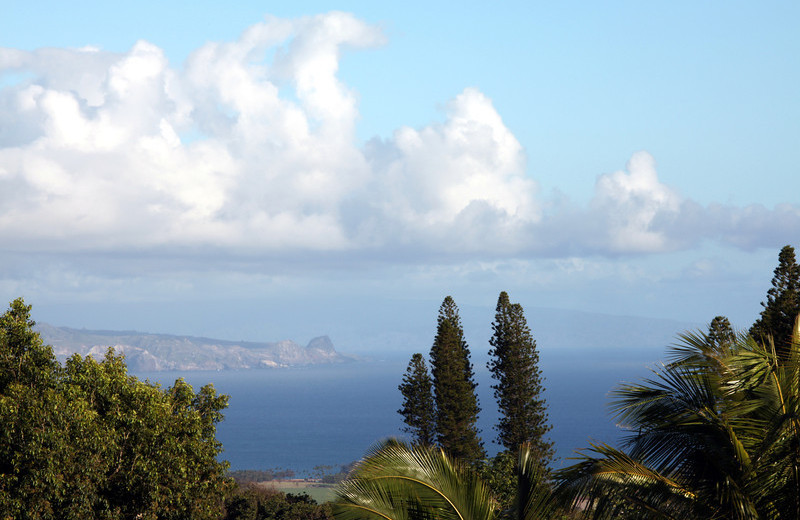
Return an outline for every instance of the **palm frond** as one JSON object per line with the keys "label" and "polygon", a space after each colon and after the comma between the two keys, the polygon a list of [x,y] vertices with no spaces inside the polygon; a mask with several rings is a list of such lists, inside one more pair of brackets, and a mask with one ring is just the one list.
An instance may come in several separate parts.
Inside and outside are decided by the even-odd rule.
{"label": "palm frond", "polygon": [[451,459],[440,449],[417,446],[412,447],[398,441],[390,440],[372,449],[356,467],[348,479],[341,483],[338,489],[334,510],[336,517],[344,520],[370,518],[379,518],[389,520],[412,520],[434,518],[445,520],[490,520],[494,513],[495,505],[489,490],[471,468]]}
{"label": "palm frond", "polygon": [[547,471],[529,444],[523,444],[520,448],[518,458],[518,488],[516,500],[516,519],[521,520],[541,520],[555,517],[558,507],[554,493],[546,477]]}

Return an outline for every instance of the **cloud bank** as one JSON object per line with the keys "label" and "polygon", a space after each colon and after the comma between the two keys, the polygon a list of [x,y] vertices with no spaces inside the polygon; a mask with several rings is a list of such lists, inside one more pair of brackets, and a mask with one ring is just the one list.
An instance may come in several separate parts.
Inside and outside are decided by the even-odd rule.
{"label": "cloud bank", "polygon": [[525,152],[485,94],[468,87],[447,103],[443,120],[421,128],[400,127],[390,136],[359,144],[355,131],[359,116],[357,94],[336,75],[343,51],[383,45],[382,31],[347,14],[333,13],[293,20],[270,18],[245,30],[236,42],[210,43],[196,50],[180,68],[171,65],[160,48],[142,40],[124,54],[92,49],[0,50],[0,238],[7,249],[19,252],[91,252],[136,251],[153,255],[212,249],[236,257],[299,255],[312,253],[359,254],[382,259],[559,256],[639,254],[679,250],[710,241],[742,248],[775,247],[800,230],[800,207],[791,204],[771,209],[761,207],[699,206],[659,180],[654,159],[646,151],[633,154],[624,170],[598,176],[592,201],[586,208],[543,199],[536,182],[526,170]]}

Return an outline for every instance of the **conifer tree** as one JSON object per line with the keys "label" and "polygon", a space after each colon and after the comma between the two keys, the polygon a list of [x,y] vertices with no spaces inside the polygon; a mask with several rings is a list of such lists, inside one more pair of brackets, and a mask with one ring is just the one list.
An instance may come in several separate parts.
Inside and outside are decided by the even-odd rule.
{"label": "conifer tree", "polygon": [[407,426],[402,430],[413,435],[415,443],[425,446],[432,446],[435,442],[435,409],[432,390],[433,386],[425,361],[421,353],[415,353],[409,363],[401,385],[398,388],[403,396],[403,406],[397,412],[402,415]]}
{"label": "conifer tree", "polygon": [[525,318],[521,304],[511,304],[507,292],[501,292],[498,299],[489,353],[492,357],[487,365],[497,383],[492,386],[500,411],[499,424],[495,427],[498,432],[498,438],[496,442],[515,453],[523,443],[529,443],[538,456],[542,465],[546,467],[552,460],[554,452],[552,443],[546,437],[551,428],[549,424],[545,401],[543,395],[542,376],[538,366],[539,357],[535,342],[532,337]]}
{"label": "conifer tree", "polygon": [[776,347],[780,351],[787,351],[791,338],[792,331],[795,320],[800,312],[800,266],[796,263],[794,247],[788,245],[783,247],[779,254],[779,265],[775,268],[771,287],[767,294],[767,301],[760,304],[764,307],[758,320],[754,323],[749,332],[758,342],[768,336],[772,336]]}
{"label": "conifer tree", "polygon": [[712,347],[717,347],[730,345],[735,341],[736,336],[727,317],[723,316],[716,316],[709,325],[707,338],[709,343]]}
{"label": "conifer tree", "polygon": [[478,401],[475,391],[476,385],[468,346],[463,337],[463,331],[457,307],[453,299],[448,295],[439,309],[437,332],[430,354],[436,410],[436,428],[438,445],[452,456],[470,463],[474,463],[484,458],[485,454],[476,425],[479,410]]}

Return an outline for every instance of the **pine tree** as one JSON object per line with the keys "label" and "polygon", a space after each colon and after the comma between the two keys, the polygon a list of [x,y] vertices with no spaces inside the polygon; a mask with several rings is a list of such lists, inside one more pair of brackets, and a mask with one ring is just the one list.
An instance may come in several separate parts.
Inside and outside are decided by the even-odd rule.
{"label": "pine tree", "polygon": [[709,344],[713,347],[718,347],[731,345],[735,341],[736,336],[727,317],[723,316],[716,316],[709,325],[707,338]]}
{"label": "pine tree", "polygon": [[499,424],[495,427],[498,432],[498,438],[496,442],[512,452],[516,452],[522,444],[528,442],[537,454],[543,466],[548,466],[552,459],[554,452],[552,443],[545,438],[551,428],[549,424],[545,401],[543,397],[542,375],[538,367],[539,355],[527,324],[522,306],[510,303],[507,292],[501,292],[498,300],[489,353],[492,358],[487,365],[497,383],[492,386],[500,411]]}
{"label": "pine tree", "polygon": [[787,245],[779,252],[779,265],[775,268],[772,283],[772,287],[767,294],[767,301],[760,304],[764,307],[758,320],[754,323],[749,332],[758,342],[768,336],[772,336],[777,349],[784,352],[788,349],[794,324],[800,310],[800,266],[796,263],[794,247]]}
{"label": "pine tree", "polygon": [[437,333],[430,353],[436,410],[436,427],[438,444],[453,457],[474,463],[484,458],[485,454],[476,425],[479,408],[475,391],[476,385],[468,346],[463,337],[463,332],[457,307],[453,299],[448,295],[439,310]]}
{"label": "pine tree", "polygon": [[432,391],[433,384],[423,357],[421,353],[415,353],[409,363],[402,383],[398,388],[403,396],[403,404],[398,413],[402,415],[407,426],[402,430],[413,435],[415,443],[425,446],[432,446],[435,441],[435,409]]}

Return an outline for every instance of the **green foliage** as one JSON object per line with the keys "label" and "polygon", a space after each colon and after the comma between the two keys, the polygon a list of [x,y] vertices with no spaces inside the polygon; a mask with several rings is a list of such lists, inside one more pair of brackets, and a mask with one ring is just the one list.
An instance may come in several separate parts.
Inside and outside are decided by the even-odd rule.
{"label": "green foliage", "polygon": [[[490,520],[498,518],[499,507],[488,486],[478,474],[474,466],[450,457],[441,449],[423,446],[411,446],[392,440],[370,451],[356,467],[350,477],[341,483],[337,491],[338,499],[334,504],[334,516],[340,520],[426,520]],[[515,506],[512,518],[523,520],[544,520],[558,518],[558,511],[552,492],[545,482],[543,470],[526,444],[520,447],[517,465]]]}
{"label": "green foliage", "polygon": [[760,341],[767,341],[767,337],[772,337],[778,350],[783,353],[788,349],[795,318],[800,312],[800,266],[796,263],[794,247],[787,245],[779,253],[779,264],[775,269],[770,288],[767,294],[767,301],[760,304],[764,307],[759,319],[751,326],[750,335]]}
{"label": "green foliage", "polygon": [[436,411],[436,427],[438,444],[453,457],[473,464],[483,459],[485,455],[476,424],[479,411],[478,401],[475,391],[476,385],[468,346],[463,336],[463,331],[457,307],[453,299],[447,295],[439,311],[437,331],[430,354]]}
{"label": "green foliage", "polygon": [[36,324],[30,317],[31,306],[25,304],[22,299],[18,298],[11,303],[7,312],[0,316],[0,393],[4,393],[10,384],[17,384],[36,389],[53,388],[58,374],[58,364],[55,359],[51,347],[44,345],[38,335],[31,328]]}
{"label": "green foliage", "polygon": [[424,445],[433,445],[435,441],[436,425],[435,407],[433,396],[433,384],[423,357],[421,353],[414,353],[402,381],[398,388],[403,396],[402,408],[397,411],[402,415],[407,426],[402,430],[412,435],[416,443]]}
{"label": "green foliage", "polygon": [[557,501],[549,480],[549,468],[543,465],[538,451],[525,442],[514,453],[508,450],[500,452],[494,457],[486,461],[480,472],[483,479],[491,490],[497,505],[496,519],[517,520],[535,518],[566,518]]}
{"label": "green foliage", "polygon": [[523,444],[518,449],[518,455],[516,467],[517,481],[517,493],[514,504],[514,519],[519,520],[551,520],[573,518],[562,506],[561,500],[551,487],[548,477],[549,469],[542,465],[540,454],[529,444]]}
{"label": "green foliage", "polygon": [[210,385],[196,393],[180,379],[167,391],[129,376],[123,359],[110,350],[102,362],[73,355],[63,369],[31,327],[30,310],[19,298],[0,319],[0,499],[0,516],[18,519],[137,518],[143,519],[218,518],[227,481],[224,477],[226,465],[215,460],[222,447],[215,437],[216,425],[222,418],[221,410],[227,406],[227,396],[218,396]]}
{"label": "green foliage", "polygon": [[723,316],[716,316],[709,325],[707,338],[712,349],[718,349],[725,346],[731,345],[736,341],[736,336],[727,317]]}
{"label": "green foliage", "polygon": [[254,485],[238,487],[225,499],[225,514],[222,520],[333,520],[331,509],[328,504],[318,504],[306,494],[289,494]]}
{"label": "green foliage", "polygon": [[564,488],[574,493],[575,503],[585,506],[594,518],[747,519],[800,519],[800,350],[796,346],[800,336],[796,323],[794,333],[795,344],[781,356],[769,338],[763,343],[741,335],[731,344],[711,342],[707,335],[690,334],[682,337],[683,343],[671,350],[672,362],[654,370],[654,376],[640,384],[624,384],[615,393],[614,410],[620,423],[631,433],[621,450],[606,445],[592,446],[578,464],[556,473]]}
{"label": "green foliage", "polygon": [[494,498],[498,505],[498,509],[503,517],[507,517],[511,515],[518,492],[517,471],[517,458],[514,453],[507,450],[500,452],[494,457],[487,460],[480,470],[481,476],[491,491]]}
{"label": "green foliage", "polygon": [[492,518],[495,506],[489,489],[471,468],[462,461],[449,457],[442,449],[420,446],[411,447],[396,441],[388,442],[370,451],[356,467],[351,477],[342,482],[337,491],[338,501],[333,504],[335,517],[343,520],[368,519],[457,519],[487,520]]}
{"label": "green foliage", "polygon": [[497,304],[489,355],[494,357],[486,364],[498,384],[492,385],[500,411],[499,424],[495,427],[498,431],[498,443],[515,453],[520,445],[527,443],[531,445],[542,465],[549,466],[554,453],[552,443],[545,438],[551,427],[548,422],[545,400],[542,396],[542,376],[538,366],[539,356],[521,305],[510,303],[507,292],[501,292]]}

